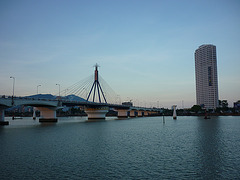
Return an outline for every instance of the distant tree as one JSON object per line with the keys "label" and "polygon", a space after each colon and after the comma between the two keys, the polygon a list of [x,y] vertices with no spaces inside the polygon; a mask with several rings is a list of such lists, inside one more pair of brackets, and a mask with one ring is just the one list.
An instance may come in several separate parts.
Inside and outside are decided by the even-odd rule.
{"label": "distant tree", "polygon": [[227,100],[219,100],[219,106],[216,110],[216,112],[220,113],[218,112],[222,113],[220,112],[225,112],[229,110],[228,104]]}
{"label": "distant tree", "polygon": [[191,111],[196,113],[202,110],[202,107],[198,105],[194,105],[191,107]]}
{"label": "distant tree", "polygon": [[222,101],[220,100],[218,100],[219,104],[219,107],[222,107]]}
{"label": "distant tree", "polygon": [[228,104],[227,100],[222,100],[222,107],[224,108],[228,108]]}
{"label": "distant tree", "polygon": [[227,108],[228,107],[228,103],[227,100],[219,100],[219,107],[223,108]]}
{"label": "distant tree", "polygon": [[228,105],[228,104],[227,100],[222,100],[222,107],[223,111],[228,111],[229,110]]}

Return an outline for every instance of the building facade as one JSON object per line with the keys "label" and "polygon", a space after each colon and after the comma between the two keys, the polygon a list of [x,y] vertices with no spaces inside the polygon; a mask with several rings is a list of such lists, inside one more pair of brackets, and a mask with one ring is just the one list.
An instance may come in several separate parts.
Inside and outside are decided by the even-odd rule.
{"label": "building facade", "polygon": [[197,105],[203,106],[207,109],[215,109],[217,108],[219,103],[218,100],[218,84],[217,67],[216,46],[210,44],[200,45],[199,47],[195,52],[195,67],[196,87],[196,97]]}

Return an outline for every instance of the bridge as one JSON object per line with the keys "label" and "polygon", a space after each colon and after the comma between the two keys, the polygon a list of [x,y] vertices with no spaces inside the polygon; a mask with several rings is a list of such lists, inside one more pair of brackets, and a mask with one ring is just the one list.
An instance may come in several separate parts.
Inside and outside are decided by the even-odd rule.
{"label": "bridge", "polygon": [[[83,107],[85,112],[88,116],[88,120],[98,120],[105,119],[107,112],[111,109],[118,112],[118,117],[121,118],[134,117],[139,116],[137,117],[147,116],[156,113],[160,112],[160,109],[156,108],[135,107],[129,104],[116,104],[108,103],[106,96],[101,85],[99,81],[98,68],[99,67],[96,63],[95,68],[94,81],[91,87],[86,100],[84,101],[75,101],[62,98],[59,96],[58,99],[41,99],[21,97],[9,96],[11,97],[5,97],[4,95],[0,96],[0,125],[7,125],[10,123],[4,120],[4,113],[5,109],[16,106],[20,105],[31,106],[35,109],[40,111],[40,115],[39,122],[57,122],[56,110],[64,107],[62,106],[79,106]],[[81,89],[77,91],[83,91],[83,88]],[[33,115],[35,115],[35,110]],[[60,91],[59,94],[60,95]]]}

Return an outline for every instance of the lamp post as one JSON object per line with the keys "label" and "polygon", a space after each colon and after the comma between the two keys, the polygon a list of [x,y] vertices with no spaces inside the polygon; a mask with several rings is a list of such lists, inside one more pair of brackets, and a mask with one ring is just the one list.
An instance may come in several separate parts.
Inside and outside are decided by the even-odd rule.
{"label": "lamp post", "polygon": [[38,87],[42,85],[37,85],[37,95],[38,93]]}
{"label": "lamp post", "polygon": [[55,84],[59,86],[59,99],[60,97],[60,84]]}
{"label": "lamp post", "polygon": [[10,78],[14,79],[13,80],[13,96],[11,97],[14,97],[14,91],[15,81],[15,77],[11,76]]}

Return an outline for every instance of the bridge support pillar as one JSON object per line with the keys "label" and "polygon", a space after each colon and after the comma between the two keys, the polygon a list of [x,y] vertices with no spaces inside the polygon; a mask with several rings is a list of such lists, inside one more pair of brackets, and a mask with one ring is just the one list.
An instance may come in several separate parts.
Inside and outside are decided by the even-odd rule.
{"label": "bridge support pillar", "polygon": [[95,121],[100,120],[104,120],[106,117],[107,112],[109,111],[109,107],[92,108],[87,108],[86,106],[85,111],[85,112],[88,116],[88,120],[92,120]]}
{"label": "bridge support pillar", "polygon": [[148,116],[152,116],[156,115],[156,112],[152,111],[149,111],[148,114]]}
{"label": "bridge support pillar", "polygon": [[118,118],[128,118],[128,110],[123,109],[119,109],[117,110],[118,114]]}
{"label": "bridge support pillar", "polygon": [[56,113],[57,107],[38,107],[36,108],[40,111],[40,115],[39,122],[57,122]]}
{"label": "bridge support pillar", "polygon": [[138,115],[136,116],[141,117],[143,116],[143,111],[137,111]]}
{"label": "bridge support pillar", "polygon": [[0,108],[0,125],[9,125],[9,122],[4,120],[5,116],[4,109],[2,108]]}
{"label": "bridge support pillar", "polygon": [[144,116],[148,116],[148,111],[144,111],[143,115],[144,113]]}
{"label": "bridge support pillar", "polygon": [[135,110],[130,110],[130,117],[136,117]]}

